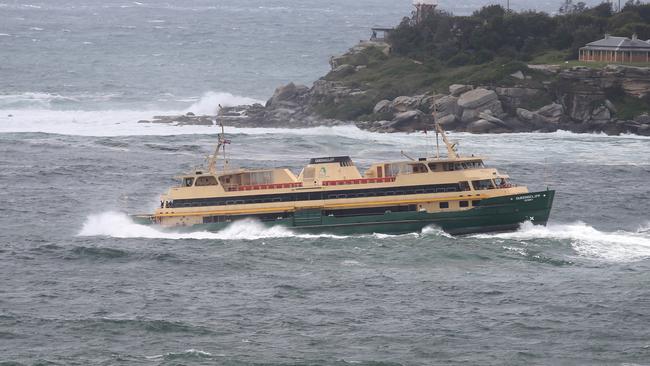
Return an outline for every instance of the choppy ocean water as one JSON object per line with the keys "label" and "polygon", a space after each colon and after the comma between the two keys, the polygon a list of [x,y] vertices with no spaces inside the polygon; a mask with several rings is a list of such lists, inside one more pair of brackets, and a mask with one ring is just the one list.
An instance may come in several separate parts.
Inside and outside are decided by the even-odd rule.
{"label": "choppy ocean water", "polygon": [[[309,83],[327,69],[327,56],[341,51],[366,34],[367,25],[396,23],[410,4],[364,1],[348,6],[346,2],[231,2],[189,1],[185,3],[73,1],[52,3],[0,2],[0,275],[0,364],[155,365],[198,364],[267,365],[590,364],[648,364],[650,359],[649,320],[650,217],[649,213],[650,139],[633,136],[578,135],[573,133],[482,135],[452,134],[464,153],[485,155],[489,164],[509,173],[515,181],[534,189],[555,188],[558,194],[548,227],[525,226],[513,233],[451,237],[431,227],[422,232],[396,236],[371,234],[358,236],[299,235],[282,228],[267,229],[254,222],[237,223],[220,232],[166,233],[131,223],[125,214],[152,210],[175,175],[200,163],[215,143],[214,127],[145,126],[135,122],[160,111],[208,110],[222,103],[265,99],[279,83],[295,80]],[[285,166],[298,171],[311,155],[350,154],[361,168],[377,160],[398,159],[400,150],[419,156],[431,147],[421,135],[367,133],[352,127],[299,129],[231,129],[233,163],[244,167]],[[284,23],[298,14],[300,21],[287,28]],[[208,46],[199,43],[224,32]]]}

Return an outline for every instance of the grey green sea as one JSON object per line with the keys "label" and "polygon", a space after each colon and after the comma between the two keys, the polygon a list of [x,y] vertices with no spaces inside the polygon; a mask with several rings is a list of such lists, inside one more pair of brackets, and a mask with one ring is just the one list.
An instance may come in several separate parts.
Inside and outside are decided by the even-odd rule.
{"label": "grey green sea", "polygon": [[[515,232],[452,236],[433,226],[409,234],[305,234],[252,221],[235,222],[220,231],[167,232],[132,222],[127,214],[149,212],[159,204],[159,195],[176,182],[173,177],[201,163],[216,143],[216,127],[137,124],[138,120],[162,113],[211,112],[219,105],[264,101],[278,85],[293,81],[309,84],[328,71],[327,59],[368,37],[371,25],[396,25],[410,10],[410,1],[187,0],[183,1],[0,0],[0,365],[503,365],[650,365],[650,138],[631,135],[613,136],[564,132],[486,135],[450,133],[462,153],[485,156],[486,162],[533,190],[556,189],[554,206],[547,227],[524,224]],[[298,129],[227,128],[232,164],[244,167],[284,166],[298,172],[311,156],[350,155],[361,169],[376,161],[401,159],[400,150],[417,157],[431,151],[433,143],[421,134],[382,134],[362,131],[353,126]],[[456,13],[470,12],[487,2],[441,3]],[[553,11],[557,3],[520,2],[515,6]]]}

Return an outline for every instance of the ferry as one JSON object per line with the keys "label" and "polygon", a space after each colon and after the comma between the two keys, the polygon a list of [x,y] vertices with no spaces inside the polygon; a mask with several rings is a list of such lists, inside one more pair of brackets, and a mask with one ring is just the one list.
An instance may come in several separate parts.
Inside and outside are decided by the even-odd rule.
{"label": "ferry", "polygon": [[[179,185],[171,188],[160,197],[160,205],[154,213],[132,216],[137,223],[156,225],[166,229],[219,231],[237,220],[253,219],[270,226],[281,225],[297,231],[320,232],[339,234],[385,233],[394,234],[417,232],[428,226],[434,226],[454,235],[486,232],[515,230],[525,221],[545,226],[549,217],[555,192],[549,189],[531,192],[526,187],[512,183],[508,175],[486,165],[481,157],[459,155],[456,143],[452,143],[439,125],[435,124],[437,151],[430,157],[412,158],[402,152],[405,160],[373,163],[362,174],[349,156],[313,157],[297,176],[288,168],[250,169],[230,168],[225,147],[232,142],[226,138],[222,125],[215,152],[208,157],[206,165],[178,178]],[[440,156],[440,136],[446,148],[446,156]]]}

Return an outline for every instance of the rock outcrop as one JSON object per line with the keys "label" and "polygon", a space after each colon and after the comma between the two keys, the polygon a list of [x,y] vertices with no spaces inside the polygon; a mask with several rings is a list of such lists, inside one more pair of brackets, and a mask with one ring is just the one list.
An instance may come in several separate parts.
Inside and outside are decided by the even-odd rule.
{"label": "rock outcrop", "polygon": [[[220,124],[245,127],[293,127],[329,126],[354,123],[361,129],[385,132],[408,132],[432,128],[433,116],[445,129],[478,133],[545,131],[567,130],[577,132],[605,132],[610,134],[631,133],[650,135],[650,118],[647,110],[634,118],[629,117],[629,108],[625,111],[619,110],[620,101],[639,101],[640,105],[650,105],[650,68],[614,65],[601,68],[574,67],[567,69],[549,65],[537,66],[512,74],[508,85],[483,85],[453,84],[442,95],[432,91],[423,94],[398,96],[392,99],[371,99],[379,93],[364,89],[363,84],[346,82],[346,78],[367,68],[362,62],[365,51],[372,47],[387,55],[391,46],[378,42],[362,42],[344,55],[330,59],[331,71],[327,76],[315,81],[311,87],[291,83],[277,88],[265,105],[231,106],[222,108],[216,116],[197,116],[190,114],[175,116],[156,116],[153,120],[140,122],[201,125]],[[366,113],[356,121],[344,121],[322,117],[329,109],[350,108],[351,101],[363,101]],[[543,82],[532,82],[530,73],[544,74]],[[626,111],[626,119],[620,116]]]}

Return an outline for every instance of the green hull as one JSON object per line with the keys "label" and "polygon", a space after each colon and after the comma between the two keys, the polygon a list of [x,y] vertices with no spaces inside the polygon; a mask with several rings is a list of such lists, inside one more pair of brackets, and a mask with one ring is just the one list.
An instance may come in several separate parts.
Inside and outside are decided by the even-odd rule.
{"label": "green hull", "polygon": [[[438,227],[451,234],[464,234],[499,231],[509,231],[516,230],[522,222],[528,221],[540,225],[545,225],[549,217],[554,197],[555,191],[549,190],[538,192],[492,198],[482,200],[478,206],[468,210],[433,213],[415,211],[399,212],[387,212],[380,214],[340,217],[324,215],[320,209],[314,209],[298,211],[293,216],[271,221],[263,222],[269,226],[285,226],[295,231],[315,233],[329,233],[342,235],[372,233],[400,234],[421,231],[424,227],[432,225]],[[217,231],[221,230],[228,226],[232,221],[197,225],[182,229],[194,231],[198,230]],[[241,216],[232,218],[232,220],[244,219],[248,217]]]}

